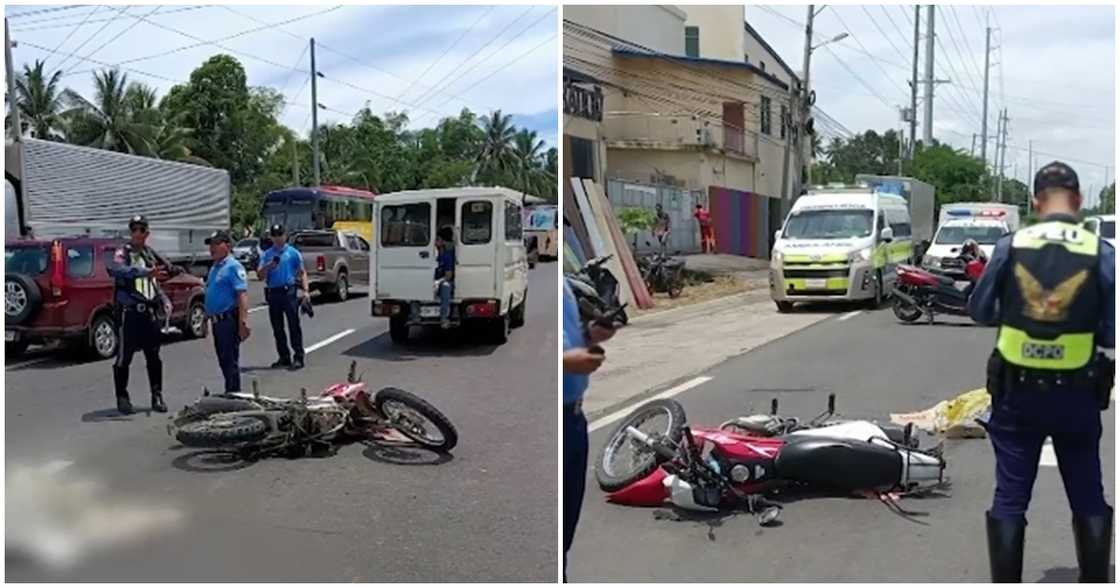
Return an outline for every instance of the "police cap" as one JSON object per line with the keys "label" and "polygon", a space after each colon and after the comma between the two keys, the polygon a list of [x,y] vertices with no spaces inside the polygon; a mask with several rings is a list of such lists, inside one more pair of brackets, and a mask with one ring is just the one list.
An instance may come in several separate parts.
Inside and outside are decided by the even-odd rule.
{"label": "police cap", "polygon": [[271,226],[269,232],[270,236],[280,236],[285,234],[284,227],[279,223]]}
{"label": "police cap", "polygon": [[137,226],[144,227],[142,228],[147,229],[149,225],[147,218],[143,215],[138,214],[133,216],[129,220],[128,226],[130,230]]}
{"label": "police cap", "polygon": [[205,244],[209,245],[213,243],[219,243],[223,242],[228,244],[231,243],[231,238],[228,231],[221,230],[213,231],[210,236],[205,239]]}
{"label": "police cap", "polygon": [[1033,192],[1036,195],[1047,189],[1054,188],[1059,188],[1069,190],[1073,192],[1080,192],[1078,176],[1074,170],[1065,163],[1054,161],[1041,168],[1036,174],[1034,179]]}

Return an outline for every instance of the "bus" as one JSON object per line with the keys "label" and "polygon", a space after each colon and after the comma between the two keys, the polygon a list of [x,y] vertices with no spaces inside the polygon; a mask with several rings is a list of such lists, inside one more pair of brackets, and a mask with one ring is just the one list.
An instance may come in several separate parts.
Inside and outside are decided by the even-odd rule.
{"label": "bus", "polygon": [[373,201],[376,196],[374,192],[339,186],[321,186],[317,188],[307,187],[295,187],[270,192],[265,196],[262,215],[266,225],[281,224],[290,232],[298,230],[322,230],[327,229],[352,231],[360,234],[372,242]]}
{"label": "bus", "polygon": [[557,259],[559,241],[558,234],[559,210],[556,205],[544,204],[530,204],[523,209],[523,220],[524,232],[526,236],[536,236],[539,255],[543,258]]}

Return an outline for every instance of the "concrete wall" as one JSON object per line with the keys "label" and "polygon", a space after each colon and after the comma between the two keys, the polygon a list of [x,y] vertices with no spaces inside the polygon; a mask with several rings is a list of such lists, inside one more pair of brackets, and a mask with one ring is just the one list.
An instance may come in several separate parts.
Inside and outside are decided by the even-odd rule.
{"label": "concrete wall", "polygon": [[755,192],[755,166],[751,162],[709,152],[671,150],[608,149],[610,164],[608,174],[610,178],[642,183],[671,184],[689,190],[705,190],[712,185],[723,186],[742,191]]}
{"label": "concrete wall", "polygon": [[700,48],[700,57],[740,62],[744,60],[744,42],[745,32],[741,24],[744,19],[744,5],[683,5],[682,8],[687,14],[686,26],[695,26],[699,28]]}
{"label": "concrete wall", "polygon": [[572,5],[564,7],[563,18],[574,22],[658,51],[675,55],[684,55],[684,23],[687,15],[677,7],[665,5]]}

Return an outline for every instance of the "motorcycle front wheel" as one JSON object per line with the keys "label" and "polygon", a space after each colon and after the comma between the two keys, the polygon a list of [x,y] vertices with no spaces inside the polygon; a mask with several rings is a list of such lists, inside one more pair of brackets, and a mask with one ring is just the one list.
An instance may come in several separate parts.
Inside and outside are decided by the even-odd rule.
{"label": "motorcycle front wheel", "polygon": [[683,406],[671,399],[661,399],[644,404],[633,411],[616,426],[595,465],[595,475],[600,488],[606,492],[614,492],[642,479],[654,472],[666,460],[628,435],[625,430],[631,426],[648,434],[658,434],[666,437],[676,444],[680,443],[683,437],[686,420]]}
{"label": "motorcycle front wheel", "polygon": [[447,453],[457,445],[458,436],[455,428],[445,415],[429,403],[417,396],[406,391],[394,388],[383,388],[376,393],[373,402],[375,409],[386,418],[394,429],[425,448],[442,453]]}
{"label": "motorcycle front wheel", "polygon": [[922,312],[918,307],[911,305],[903,300],[899,297],[895,296],[892,305],[892,309],[896,317],[900,320],[909,323],[915,322],[922,316]]}
{"label": "motorcycle front wheel", "polygon": [[260,441],[266,437],[268,432],[268,426],[264,421],[257,418],[241,416],[234,416],[230,417],[218,415],[207,419],[185,424],[176,432],[176,439],[185,446],[201,448],[211,448],[224,447]]}

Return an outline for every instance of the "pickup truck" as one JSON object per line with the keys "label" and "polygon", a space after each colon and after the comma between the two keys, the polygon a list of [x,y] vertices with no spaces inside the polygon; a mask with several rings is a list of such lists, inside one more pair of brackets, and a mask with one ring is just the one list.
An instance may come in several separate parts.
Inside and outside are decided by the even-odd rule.
{"label": "pickup truck", "polygon": [[354,232],[329,230],[298,231],[290,236],[290,244],[301,253],[311,289],[316,290],[325,295],[329,294],[341,301],[348,299],[351,285],[369,286],[369,263],[370,245],[362,236]]}

